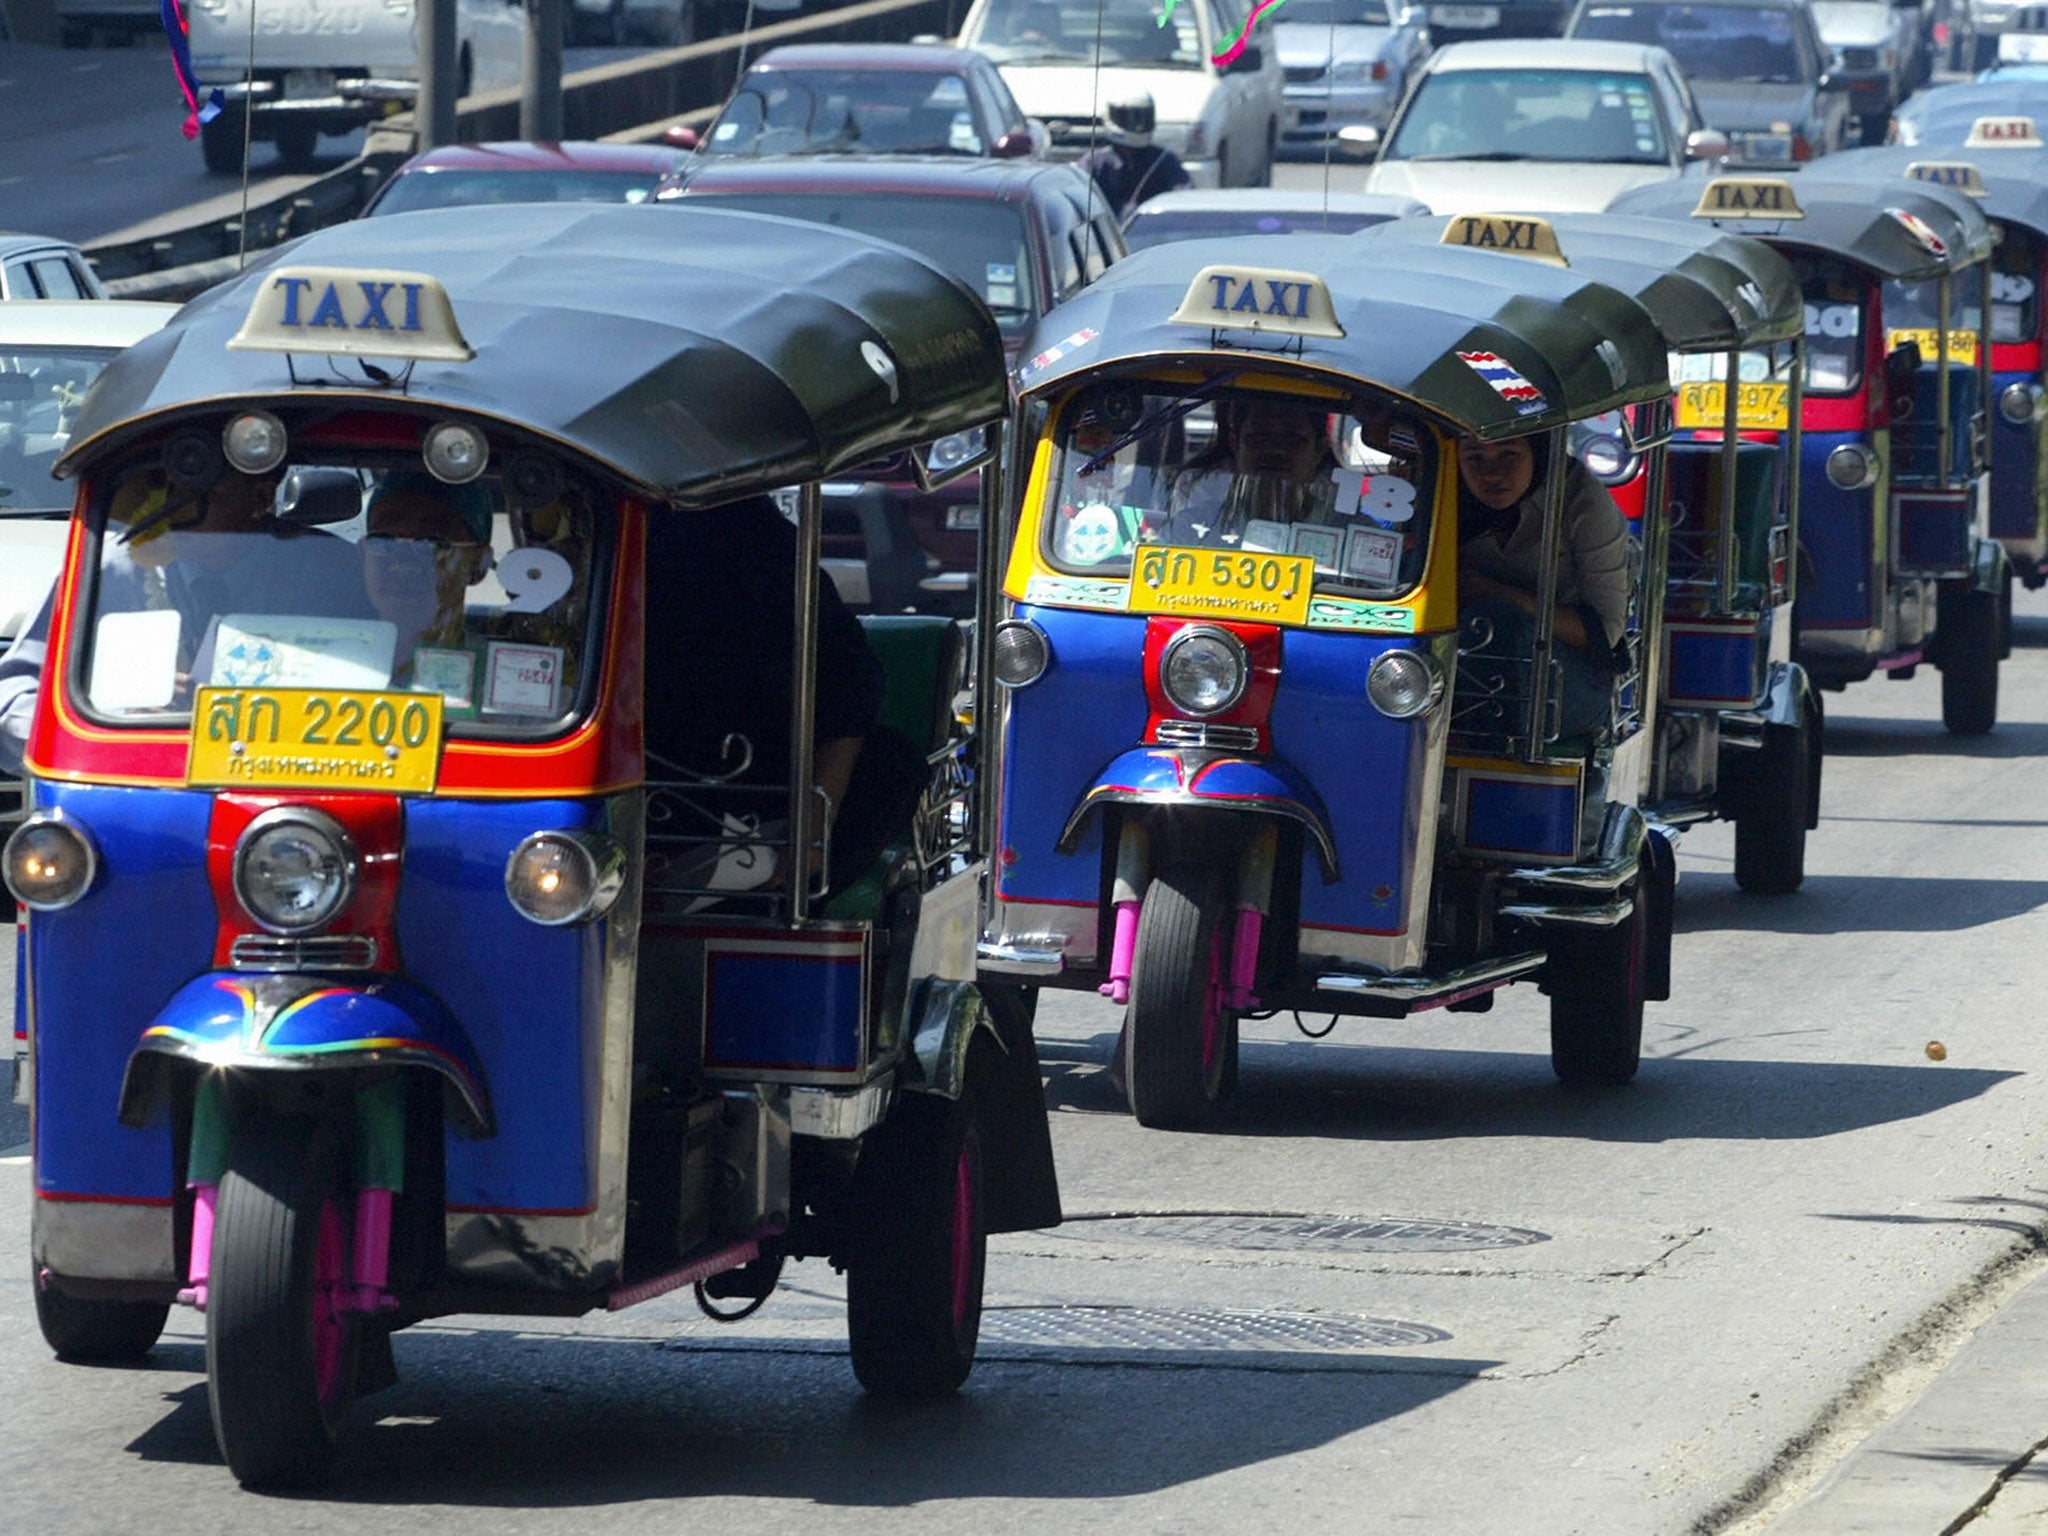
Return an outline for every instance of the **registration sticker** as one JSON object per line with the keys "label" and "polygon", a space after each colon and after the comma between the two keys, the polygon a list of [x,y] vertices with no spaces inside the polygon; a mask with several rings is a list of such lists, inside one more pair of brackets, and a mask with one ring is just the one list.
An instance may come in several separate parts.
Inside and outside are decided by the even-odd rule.
{"label": "registration sticker", "polygon": [[1153,545],[1142,547],[1135,558],[1127,608],[1134,612],[1296,625],[1305,623],[1314,577],[1313,556],[1225,551]]}
{"label": "registration sticker", "polygon": [[563,651],[557,647],[491,642],[487,646],[485,669],[486,685],[483,707],[485,712],[547,718],[559,714]]}
{"label": "registration sticker", "polygon": [[[1785,429],[1789,423],[1789,385],[1775,382],[1739,382],[1737,390],[1737,426],[1743,429]],[[1676,395],[1675,425],[1682,429],[1719,429],[1725,427],[1726,393],[1721,380],[1682,383]]]}
{"label": "registration sticker", "polygon": [[397,793],[426,793],[435,787],[442,734],[443,701],[440,695],[406,692],[276,688],[207,687],[197,689],[186,780],[190,786],[299,790],[363,789]]}

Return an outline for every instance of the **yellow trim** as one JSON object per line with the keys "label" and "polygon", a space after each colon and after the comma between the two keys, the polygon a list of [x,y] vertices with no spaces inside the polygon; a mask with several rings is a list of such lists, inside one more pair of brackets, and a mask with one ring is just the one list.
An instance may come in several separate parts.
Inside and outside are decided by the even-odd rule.
{"label": "yellow trim", "polygon": [[1496,759],[1453,755],[1446,758],[1446,768],[1477,772],[1503,774],[1526,778],[1578,779],[1582,765],[1577,762],[1558,764],[1524,761],[1516,759]]}

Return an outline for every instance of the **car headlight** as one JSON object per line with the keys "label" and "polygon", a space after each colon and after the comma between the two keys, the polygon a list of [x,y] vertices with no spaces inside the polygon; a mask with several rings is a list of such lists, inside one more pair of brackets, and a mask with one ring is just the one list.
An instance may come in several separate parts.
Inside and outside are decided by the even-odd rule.
{"label": "car headlight", "polygon": [[1999,410],[2004,419],[2015,425],[2030,424],[2039,419],[2042,397],[2041,387],[2017,380],[2005,388],[1999,396]]}
{"label": "car headlight", "polygon": [[1027,686],[1042,676],[1050,661],[1050,643],[1042,628],[1026,620],[1008,620],[998,624],[993,638],[994,652],[992,665],[995,680],[1004,687],[1017,688]]}
{"label": "car headlight", "polygon": [[1228,631],[1199,626],[1182,630],[1167,643],[1160,662],[1160,683],[1169,701],[1183,713],[1198,716],[1214,715],[1230,708],[1242,697],[1249,679],[1248,660],[1242,643]]}
{"label": "car headlight", "polygon": [[1333,81],[1345,84],[1360,84],[1387,79],[1387,67],[1382,60],[1346,60],[1338,63],[1331,69],[1330,76]]}
{"label": "car headlight", "polygon": [[79,824],[57,811],[39,811],[32,814],[15,829],[0,852],[0,871],[7,889],[17,902],[35,911],[56,911],[75,903],[91,887],[97,871],[98,855],[91,839]]}
{"label": "car headlight", "polygon": [[1835,447],[1826,460],[1826,476],[1832,484],[1845,491],[1856,491],[1870,487],[1877,479],[1878,461],[1874,452],[1863,444],[1845,443]]}
{"label": "car headlight", "polygon": [[[1198,119],[1188,124],[1185,131],[1184,145],[1180,152],[1182,158],[1205,159],[1211,152],[1206,124]],[[1160,138],[1155,131],[1155,143]]]}
{"label": "car headlight", "polygon": [[250,822],[237,841],[233,858],[233,885],[238,900],[259,926],[276,933],[303,933],[328,923],[343,910],[353,893],[358,865],[356,850],[345,829],[330,815],[308,807],[284,806],[261,813]]}
{"label": "car headlight", "polygon": [[549,831],[532,834],[515,847],[505,870],[505,887],[509,900],[522,915],[542,926],[562,926],[603,916],[613,904],[624,885],[625,861],[623,850],[608,838],[589,833]]}
{"label": "car headlight", "polygon": [[932,442],[928,451],[928,464],[930,471],[936,474],[948,473],[973,460],[985,451],[988,436],[984,427],[952,434]]}
{"label": "car headlight", "polygon": [[1376,658],[1369,670],[1366,689],[1369,700],[1382,713],[1394,719],[1406,719],[1427,711],[1441,695],[1443,679],[1432,659],[1423,652],[1402,650],[1386,652]]}

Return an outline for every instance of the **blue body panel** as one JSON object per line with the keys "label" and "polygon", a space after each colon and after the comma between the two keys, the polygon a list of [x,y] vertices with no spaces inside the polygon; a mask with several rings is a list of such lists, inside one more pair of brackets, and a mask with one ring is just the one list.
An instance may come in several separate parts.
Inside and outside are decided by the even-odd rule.
{"label": "blue body panel", "polygon": [[1811,561],[1800,574],[1800,621],[1802,627],[1858,629],[1875,626],[1879,612],[1876,576],[1889,551],[1873,547],[1877,521],[1873,514],[1875,487],[1853,492],[1842,491],[1829,481],[1824,470],[1829,453],[1844,443],[1870,444],[1868,432],[1809,432],[1802,434],[1799,526],[1800,542]]}
{"label": "blue body panel", "polygon": [[1763,632],[1732,627],[1720,632],[1672,629],[1669,634],[1667,692],[1674,706],[1748,708],[1759,699],[1766,658]]}
{"label": "blue body panel", "polygon": [[129,1060],[145,1030],[179,987],[210,968],[217,918],[204,863],[212,796],[204,792],[35,783],[32,797],[37,807],[60,809],[84,826],[100,852],[99,874],[91,890],[70,909],[32,915],[28,930],[30,973],[35,992],[35,1174],[39,1193],[160,1200],[174,1194],[173,1132],[164,1118],[137,1130],[116,1117]]}
{"label": "blue body panel", "polygon": [[1970,567],[1976,543],[1974,498],[1956,494],[1903,492],[1894,502],[1898,521],[1897,558],[1900,572],[1921,573],[1966,570]]}
{"label": "blue body panel", "polygon": [[863,965],[858,955],[844,956],[716,952],[715,944],[706,954],[706,1066],[716,1069],[751,1068],[808,1072],[858,1073],[862,1066]]}
{"label": "blue body panel", "polygon": [[[2040,469],[2040,427],[2033,422],[2013,423],[1995,411],[1992,417],[1992,466],[1989,529],[1993,537],[2022,540],[2038,537],[2041,531],[2041,501],[2038,480]],[[2001,397],[2007,386],[2034,383],[2034,376],[2017,370],[1994,374],[1993,399]]]}
{"label": "blue body panel", "polygon": [[506,859],[521,839],[538,830],[604,829],[607,811],[603,800],[480,801],[428,800],[407,801],[405,868],[396,920],[408,979],[450,1004],[487,1076],[497,1124],[496,1136],[478,1140],[449,1133],[445,1149],[447,1201],[451,1207],[578,1212],[594,1203],[605,959],[603,923],[554,928],[538,926],[515,911],[503,890]]}
{"label": "blue body panel", "polygon": [[1577,849],[1579,822],[1578,792],[1575,780],[1532,781],[1471,775],[1468,779],[1464,841],[1467,848],[1512,855],[1568,857]]}

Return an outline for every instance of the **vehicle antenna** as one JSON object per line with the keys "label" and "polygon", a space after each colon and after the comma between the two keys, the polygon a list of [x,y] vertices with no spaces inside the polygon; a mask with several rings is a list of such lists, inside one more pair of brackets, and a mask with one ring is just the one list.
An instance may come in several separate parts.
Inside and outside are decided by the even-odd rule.
{"label": "vehicle antenna", "polygon": [[1330,108],[1326,108],[1323,125],[1322,169],[1323,233],[1330,233],[1330,203],[1335,124],[1334,97],[1336,58],[1336,7],[1334,3],[1328,7],[1325,78],[1330,90]]}
{"label": "vehicle antenna", "polygon": [[[752,32],[755,16],[755,0],[748,0],[743,17],[741,34],[734,67],[733,84],[734,90],[744,76],[747,62],[747,52],[752,40]],[[765,125],[766,116],[764,104],[763,121]]]}
{"label": "vehicle antenna", "polygon": [[[1088,146],[1085,156],[1089,168],[1087,198],[1084,210],[1087,221],[1092,223],[1093,207],[1100,185],[1094,172],[1095,158],[1101,141],[1103,118],[1108,108],[1101,95],[1102,46],[1103,24],[1107,0],[1096,0],[1095,29],[1091,66],[1091,115]],[[1117,209],[1110,210],[1112,217],[1120,217]]]}
{"label": "vehicle antenna", "polygon": [[257,0],[250,0],[244,87],[242,103],[241,208],[238,231],[237,271],[245,269],[248,249],[248,218],[250,187],[250,157],[253,123],[253,73],[256,29],[256,14]]}

